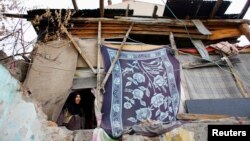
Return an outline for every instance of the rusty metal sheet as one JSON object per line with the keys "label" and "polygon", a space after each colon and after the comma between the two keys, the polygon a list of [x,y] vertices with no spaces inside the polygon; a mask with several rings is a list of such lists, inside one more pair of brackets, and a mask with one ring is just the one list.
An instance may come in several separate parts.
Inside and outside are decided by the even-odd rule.
{"label": "rusty metal sheet", "polygon": [[212,34],[204,25],[200,20],[192,20],[192,21],[200,33],[204,35],[211,35]]}
{"label": "rusty metal sheet", "polygon": [[201,40],[195,40],[193,39],[191,40],[194,46],[195,46],[202,58],[202,59],[207,60],[209,60],[209,56],[208,52],[205,47]]}

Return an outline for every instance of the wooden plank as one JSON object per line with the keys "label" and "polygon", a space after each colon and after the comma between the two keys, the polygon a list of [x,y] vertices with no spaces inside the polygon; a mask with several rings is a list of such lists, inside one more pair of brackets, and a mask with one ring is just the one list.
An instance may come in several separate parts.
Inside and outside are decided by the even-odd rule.
{"label": "wooden plank", "polygon": [[250,30],[249,25],[245,23],[246,24],[242,24],[241,23],[240,28],[241,33],[245,35],[249,42],[250,42]]}
{"label": "wooden plank", "polygon": [[247,0],[247,1],[241,12],[238,17],[240,19],[242,19],[245,15],[250,6],[250,0]]}
{"label": "wooden plank", "polygon": [[212,34],[204,25],[200,20],[192,20],[192,21],[200,33],[204,35],[211,35]]}
{"label": "wooden plank", "polygon": [[72,0],[73,5],[75,10],[78,11],[79,10],[77,4],[76,0]]}
{"label": "wooden plank", "polygon": [[[196,39],[209,40],[209,36],[192,34],[190,36],[186,34],[183,34],[173,33],[175,37],[183,38],[187,38],[192,37],[190,38]],[[145,32],[131,31],[131,34],[135,34],[148,35],[165,35],[167,36],[171,33],[169,32]],[[72,31],[72,35],[78,36],[80,38],[94,38],[96,37],[96,33],[88,33],[74,34]],[[118,33],[114,34],[110,33],[111,34],[105,33],[103,33],[102,36],[104,38],[121,37],[125,36],[123,35],[125,34]]]}
{"label": "wooden plank", "polygon": [[65,34],[66,32],[66,34],[76,49],[82,57],[86,62],[93,72],[96,73],[96,72],[93,66],[90,62],[88,58],[86,56],[84,52],[82,52],[82,51],[71,35],[68,33],[67,29],[63,26],[62,25],[62,29]]}
{"label": "wooden plank", "polygon": [[99,2],[100,16],[100,17],[104,17],[104,0],[100,0]]}
{"label": "wooden plank", "polygon": [[[97,46],[98,44],[97,55],[97,89],[95,97],[96,97],[95,102],[95,110],[97,121],[101,119],[99,118],[101,114],[102,100],[103,99],[101,91],[101,74],[100,67],[101,63],[100,65],[101,53],[101,21],[99,21],[98,24],[98,38],[97,36],[98,41]],[[97,127],[100,128],[101,126],[101,121],[97,122]]]}
{"label": "wooden plank", "polygon": [[131,30],[132,30],[134,23],[132,23],[129,28],[126,34],[120,47],[113,61],[112,62],[110,67],[107,73],[102,82],[101,87],[103,90],[104,88],[104,87],[112,71],[114,67],[116,62],[117,62],[120,55],[121,51],[122,50],[125,43]]}
{"label": "wooden plank", "polygon": [[233,77],[234,77],[236,84],[240,91],[243,97],[247,98],[248,97],[249,97],[247,90],[245,87],[244,83],[243,82],[240,78],[238,74],[234,68],[231,61],[229,59],[226,55],[227,54],[223,53],[222,54],[225,59],[225,60],[229,67],[230,71],[231,72]]}
{"label": "wooden plank", "polygon": [[159,6],[155,5],[153,10],[152,17],[153,18],[157,18],[158,17],[157,13],[158,7]]}
{"label": "wooden plank", "polygon": [[[156,25],[175,26],[179,26],[184,27],[185,24],[188,27],[193,27],[195,26],[192,22],[191,20],[182,20],[182,22],[178,21],[180,20],[170,19],[163,19],[159,18],[155,19],[151,18],[147,18],[129,17],[118,17],[118,16],[114,18],[118,18],[119,19],[101,18],[73,18],[68,22],[77,23],[97,23],[100,19],[102,22],[103,23],[127,23],[125,24],[131,23],[149,25]],[[250,23],[249,20],[243,19],[226,19],[220,20],[216,19],[212,19],[210,20],[201,20],[205,26],[210,25],[221,25],[225,26],[226,25],[239,25],[242,23]]]}
{"label": "wooden plank", "polygon": [[224,0],[217,0],[215,6],[214,6],[212,11],[209,17],[210,19],[214,18],[214,17],[216,13],[219,9],[220,8],[223,1]]}
{"label": "wooden plank", "polygon": [[128,17],[129,11],[129,7],[130,5],[128,3],[126,11],[125,16]]}
{"label": "wooden plank", "polygon": [[231,116],[225,115],[220,115],[204,114],[195,114],[181,113],[182,114],[177,114],[177,119],[182,120],[200,120],[209,119],[213,120],[218,119],[228,118]]}
{"label": "wooden plank", "polygon": [[212,34],[209,38],[209,40],[216,40],[228,38],[240,37],[241,35],[241,33],[239,29],[237,28],[233,29],[224,29],[213,31],[212,30]]}
{"label": "wooden plank", "polygon": [[[133,31],[153,31],[157,32],[160,31],[171,32],[182,33],[186,33],[186,30],[183,28],[173,28],[160,26],[154,27],[156,26],[135,26],[134,28],[133,26]],[[95,27],[73,27],[75,28],[71,28],[68,30],[76,33],[81,32],[93,32],[98,33],[96,32],[97,28]],[[123,26],[125,25],[120,25],[122,26],[118,26],[112,27],[113,26],[108,27],[104,27],[102,28],[102,32],[106,33],[110,32],[115,33],[113,32],[124,31],[128,30]],[[190,32],[188,33],[200,34],[198,30],[193,28],[188,30]]]}

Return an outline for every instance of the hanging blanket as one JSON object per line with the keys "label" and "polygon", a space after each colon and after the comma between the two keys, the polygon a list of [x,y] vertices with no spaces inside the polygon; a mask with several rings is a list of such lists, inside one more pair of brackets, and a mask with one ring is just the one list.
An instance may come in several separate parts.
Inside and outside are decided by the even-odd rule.
{"label": "hanging blanket", "polygon": [[[115,65],[113,70],[105,86],[104,99],[102,109],[103,116],[102,119],[102,127],[111,137],[118,137],[122,135],[123,130],[146,120],[153,120],[167,122],[176,120],[176,115],[178,110],[180,98],[180,86],[179,63],[174,56],[170,54],[168,46],[159,49],[141,52],[122,51],[118,60]],[[102,46],[101,51],[104,59],[105,71],[107,72],[118,50]]]}

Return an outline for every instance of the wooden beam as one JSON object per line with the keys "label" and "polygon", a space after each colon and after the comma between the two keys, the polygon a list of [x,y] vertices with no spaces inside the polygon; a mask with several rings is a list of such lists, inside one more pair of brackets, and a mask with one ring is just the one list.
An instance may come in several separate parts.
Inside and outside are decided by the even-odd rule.
{"label": "wooden beam", "polygon": [[245,23],[240,25],[240,29],[241,33],[245,35],[249,42],[250,42],[250,28],[248,24]]}
{"label": "wooden beam", "polygon": [[[101,19],[102,23],[117,23],[132,24],[130,23],[149,25],[156,25],[175,26],[179,26],[184,27],[185,24],[188,27],[193,27],[195,26],[191,20],[182,20],[182,22],[178,21],[180,20],[170,19],[165,19],[159,18],[155,19],[151,18],[147,18],[129,17],[125,17],[115,16],[116,19],[106,18],[73,18],[68,22],[75,23],[98,23],[99,19],[100,21]],[[239,25],[242,23],[250,23],[250,21],[246,19],[226,19],[220,20],[214,19],[212,20],[201,20],[201,21],[205,26],[210,25],[208,26],[214,25],[216,26]]]}
{"label": "wooden beam", "polygon": [[236,38],[242,35],[241,34],[241,33],[239,29],[237,28],[232,29],[234,28],[230,29],[224,29],[212,31],[211,30],[212,34],[213,35],[209,36],[209,40],[216,40],[228,38]]}
{"label": "wooden beam", "polygon": [[93,73],[97,73],[96,72],[93,66],[90,62],[88,58],[86,56],[85,51],[84,53],[81,49],[70,34],[68,32],[66,28],[62,25],[62,27],[61,27],[63,32],[66,34],[74,46],[81,56],[85,61],[93,72]]}
{"label": "wooden beam", "polygon": [[100,119],[102,114],[101,112],[102,102],[103,97],[102,99],[101,86],[101,71],[100,69],[101,65],[100,60],[101,62],[101,51],[100,53],[101,47],[101,21],[99,21],[98,24],[98,33],[97,40],[98,38],[97,42],[98,40],[97,47],[97,89],[95,97],[96,97],[95,102],[96,100],[95,105],[95,109],[96,117],[98,122],[97,123],[97,127],[100,128],[101,126],[101,119]]}
{"label": "wooden beam", "polygon": [[213,8],[212,13],[211,11],[209,18],[211,19],[215,17],[213,16],[215,16],[217,11],[218,11],[222,4],[223,0],[217,0],[215,6]]}
{"label": "wooden beam", "polygon": [[128,17],[129,13],[129,7],[130,5],[128,3],[127,8],[125,13],[125,17]]}
{"label": "wooden beam", "polygon": [[238,17],[240,19],[242,19],[245,15],[250,6],[250,0],[247,0],[247,1],[244,7]]}
{"label": "wooden beam", "polygon": [[104,17],[104,0],[100,0],[99,4],[100,4],[99,8],[100,12],[100,17]]}
{"label": "wooden beam", "polygon": [[234,68],[231,61],[229,59],[224,52],[223,54],[222,52],[223,57],[224,57],[226,62],[229,67],[230,71],[231,72],[233,77],[234,77],[236,84],[236,85],[239,89],[243,97],[245,98],[249,97],[249,96],[244,84],[243,83],[238,74]]}
{"label": "wooden beam", "polygon": [[117,53],[114,59],[111,64],[111,66],[110,66],[108,71],[102,82],[101,87],[103,90],[104,88],[104,87],[112,71],[114,67],[116,62],[118,61],[119,57],[124,45],[125,45],[125,43],[128,37],[131,30],[132,30],[134,23],[132,23],[129,28],[124,38],[123,37],[123,41],[118,51],[117,52]]}
{"label": "wooden beam", "polygon": [[152,17],[153,18],[157,18],[158,17],[157,13],[158,7],[159,6],[155,5],[153,10]]}
{"label": "wooden beam", "polygon": [[79,11],[77,10],[79,10],[78,7],[76,0],[72,0],[73,5],[75,10]]}
{"label": "wooden beam", "polygon": [[228,118],[231,116],[225,115],[219,115],[203,114],[194,114],[184,113],[180,113],[182,114],[177,114],[177,119],[182,120],[200,120],[209,119],[213,120],[218,119]]}

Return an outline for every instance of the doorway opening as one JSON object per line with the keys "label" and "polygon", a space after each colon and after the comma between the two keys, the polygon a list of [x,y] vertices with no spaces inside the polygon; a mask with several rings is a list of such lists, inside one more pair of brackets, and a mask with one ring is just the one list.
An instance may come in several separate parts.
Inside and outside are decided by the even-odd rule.
{"label": "doorway opening", "polygon": [[[72,101],[74,102],[76,95],[80,94],[80,102],[77,108],[81,109],[79,110],[81,114],[80,115],[80,122],[73,123],[78,125],[81,124],[81,128],[79,129],[92,129],[96,128],[97,124],[94,109],[94,102],[95,98],[93,94],[92,93],[90,88],[87,89],[81,89],[72,91],[69,95],[65,103],[61,112],[61,116],[58,118],[62,117],[61,118],[60,120],[65,121],[65,109],[67,109],[72,102]],[[72,108],[71,111],[76,111],[75,107]],[[63,123],[64,124],[62,125],[67,127],[67,124]],[[70,110],[68,110],[68,111],[71,115]],[[71,118],[67,121],[70,122]],[[73,96],[73,101],[72,99]],[[73,130],[75,129],[70,129]],[[78,128],[77,130],[79,130]]]}

